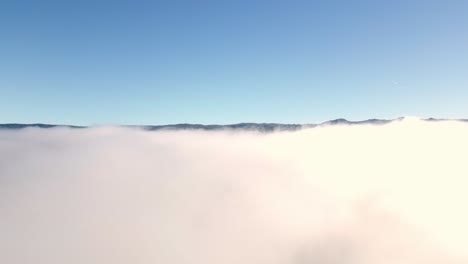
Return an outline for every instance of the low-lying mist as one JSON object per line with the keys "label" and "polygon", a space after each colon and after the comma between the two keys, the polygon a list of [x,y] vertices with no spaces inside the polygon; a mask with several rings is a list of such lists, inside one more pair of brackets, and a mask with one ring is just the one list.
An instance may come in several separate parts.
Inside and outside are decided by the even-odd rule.
{"label": "low-lying mist", "polygon": [[224,131],[168,131],[150,132],[137,129],[110,127],[99,127],[83,129],[28,129],[0,132],[0,263],[17,264],[242,264],[396,264],[468,263],[468,179],[468,124],[454,121],[429,122],[414,120],[402,120],[383,125],[326,126],[292,132],[261,133]]}

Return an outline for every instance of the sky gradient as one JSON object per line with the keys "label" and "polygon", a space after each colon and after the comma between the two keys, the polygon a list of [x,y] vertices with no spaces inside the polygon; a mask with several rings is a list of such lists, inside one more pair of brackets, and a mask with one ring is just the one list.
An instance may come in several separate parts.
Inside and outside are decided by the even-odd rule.
{"label": "sky gradient", "polygon": [[336,118],[355,120],[374,118],[393,118],[405,115],[446,118],[468,118],[468,1],[252,1],[9,1],[0,1],[0,122],[72,124],[78,125],[107,124],[231,123],[250,122],[313,123]]}

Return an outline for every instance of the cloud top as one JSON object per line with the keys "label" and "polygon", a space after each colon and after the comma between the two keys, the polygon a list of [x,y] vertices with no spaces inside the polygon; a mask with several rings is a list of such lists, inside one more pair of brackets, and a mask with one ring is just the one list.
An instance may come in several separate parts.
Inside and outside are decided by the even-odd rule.
{"label": "cloud top", "polygon": [[0,131],[0,262],[13,264],[36,263],[114,263],[161,263],[178,264],[193,263],[300,264],[467,263],[468,256],[465,249],[468,235],[466,205],[468,168],[465,164],[468,147],[468,124],[454,121],[426,122],[415,119],[406,119],[384,125],[326,126],[292,132],[261,133],[224,131],[164,131],[152,132],[131,128],[101,127],[75,130],[65,128]]}

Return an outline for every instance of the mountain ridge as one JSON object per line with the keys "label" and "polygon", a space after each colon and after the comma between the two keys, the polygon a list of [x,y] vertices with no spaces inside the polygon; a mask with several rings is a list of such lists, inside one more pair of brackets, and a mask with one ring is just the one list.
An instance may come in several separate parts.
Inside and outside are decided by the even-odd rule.
{"label": "mountain ridge", "polygon": [[[397,121],[401,121],[406,119],[406,116],[393,119],[370,119],[358,121],[352,121],[342,118],[335,119],[316,124],[296,124],[274,123],[239,123],[223,125],[209,124],[208,125],[200,124],[183,123],[163,125],[116,125],[120,127],[141,128],[148,131],[169,130],[227,130],[241,130],[267,132],[280,131],[293,131],[308,128],[333,125],[363,125],[367,124],[378,125],[382,125]],[[56,128],[61,127],[75,129],[94,127],[92,126],[82,126],[58,124],[30,123],[31,124],[19,123],[5,123],[0,125],[0,130],[15,130],[27,128],[41,128],[45,129],[50,128]],[[418,120],[431,122],[446,121],[455,121],[468,122],[468,119],[448,119],[426,118]]]}

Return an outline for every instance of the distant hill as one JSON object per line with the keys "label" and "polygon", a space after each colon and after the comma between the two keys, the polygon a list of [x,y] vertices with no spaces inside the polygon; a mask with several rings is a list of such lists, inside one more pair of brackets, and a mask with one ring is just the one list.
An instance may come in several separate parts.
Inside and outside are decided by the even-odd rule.
{"label": "distant hill", "polygon": [[[165,125],[126,125],[121,127],[141,128],[149,131],[168,130],[205,130],[209,131],[220,130],[229,130],[252,131],[266,132],[281,131],[294,131],[306,128],[311,128],[320,126],[339,125],[366,125],[364,124],[380,125],[387,124],[391,122],[404,120],[404,117],[393,119],[371,119],[359,121],[350,121],[342,118],[331,120],[318,124],[291,124],[269,123],[243,123],[224,125],[213,125],[191,124],[186,123]],[[45,128],[43,129],[62,127],[75,129],[86,128],[87,126],[62,125],[37,123],[31,124],[8,123],[6,124],[0,124],[0,129],[7,130],[11,130],[29,128]],[[431,122],[446,121],[451,119],[441,119],[430,118],[421,120]],[[453,119],[457,121],[468,122],[468,119]]]}
{"label": "distant hill", "polygon": [[35,127],[36,128],[52,128],[59,127],[78,128],[86,128],[86,126],[79,126],[65,125],[45,124],[39,123],[29,124],[11,123],[8,123],[4,124],[0,124],[0,129],[16,129],[31,128]]}

